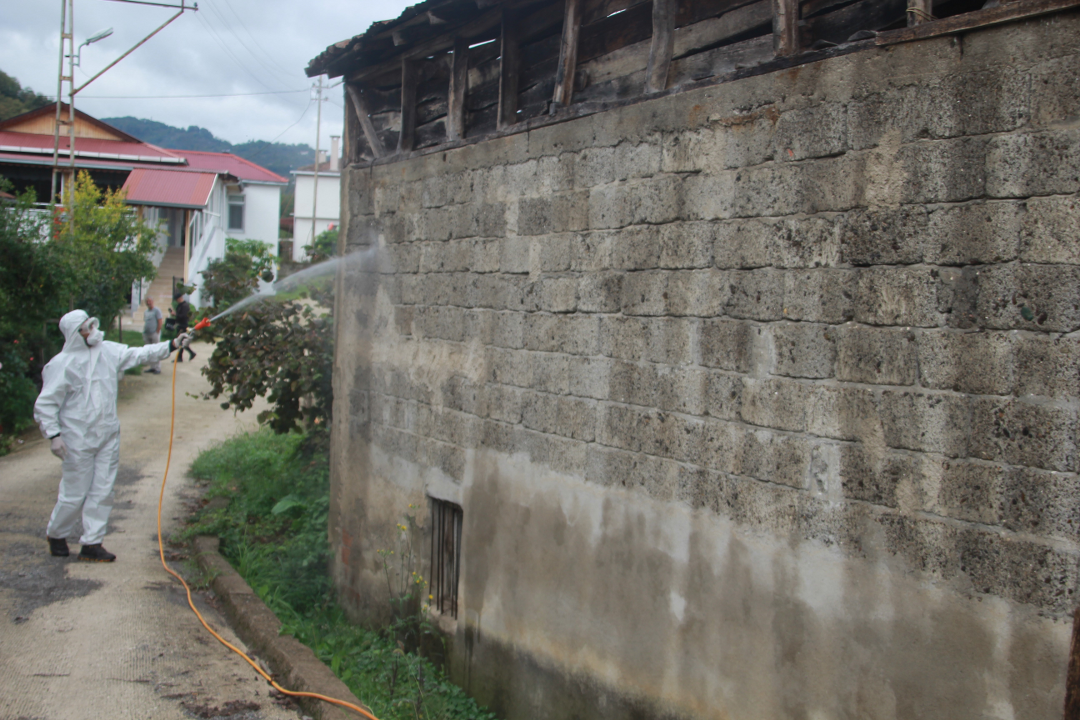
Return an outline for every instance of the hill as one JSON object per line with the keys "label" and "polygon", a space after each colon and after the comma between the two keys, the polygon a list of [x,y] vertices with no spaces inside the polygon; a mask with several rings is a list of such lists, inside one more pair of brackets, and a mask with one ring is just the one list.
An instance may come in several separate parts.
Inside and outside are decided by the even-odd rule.
{"label": "hill", "polygon": [[165,148],[232,153],[258,164],[290,180],[289,171],[314,163],[314,149],[306,144],[288,144],[256,140],[234,145],[228,141],[217,138],[207,129],[197,126],[190,126],[186,129],[174,127],[161,122],[130,117],[103,118],[103,121],[146,142]]}
{"label": "hill", "polygon": [[28,87],[24,89],[16,79],[0,71],[0,121],[7,119],[49,104],[53,101],[48,97],[38,94]]}

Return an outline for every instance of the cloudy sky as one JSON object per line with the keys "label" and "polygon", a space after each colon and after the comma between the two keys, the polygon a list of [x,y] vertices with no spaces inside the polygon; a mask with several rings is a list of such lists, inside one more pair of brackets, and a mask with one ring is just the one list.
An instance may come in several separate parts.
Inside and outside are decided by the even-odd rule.
{"label": "cloudy sky", "polygon": [[[198,0],[199,11],[186,13],[76,96],[76,107],[96,117],[135,116],[182,127],[196,124],[233,143],[255,140],[315,144],[317,102],[311,89],[315,80],[303,74],[308,62],[329,45],[365,31],[372,22],[395,17],[416,0],[307,0]],[[54,96],[57,86],[61,0],[0,0],[0,69],[41,94]],[[75,0],[75,45],[102,29],[114,27],[114,35],[82,49],[81,64],[74,73],[80,85],[174,14],[175,10],[111,0]],[[326,148],[328,135],[341,133],[343,112],[341,87],[329,91],[323,107],[322,146]],[[180,0],[153,0],[176,5]]]}

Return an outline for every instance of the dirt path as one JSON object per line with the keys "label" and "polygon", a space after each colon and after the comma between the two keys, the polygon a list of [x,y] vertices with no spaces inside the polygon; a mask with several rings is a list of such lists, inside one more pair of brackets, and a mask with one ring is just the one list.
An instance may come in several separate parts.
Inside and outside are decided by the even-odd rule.
{"label": "dirt path", "polygon": [[[119,407],[122,429],[121,464],[106,548],[119,556],[113,564],[77,563],[78,543],[72,543],[72,558],[52,558],[48,553],[44,530],[56,496],[61,467],[44,441],[35,441],[0,461],[0,720],[170,719],[213,717],[252,720],[300,717],[278,705],[267,695],[268,686],[245,664],[206,633],[187,606],[182,588],[159,567],[156,539],[156,508],[168,442],[171,368],[163,363],[163,374],[125,377]],[[167,535],[183,512],[182,498],[193,491],[185,472],[200,449],[254,425],[254,410],[237,417],[214,402],[188,397],[207,387],[198,370],[212,348],[195,345],[197,361],[178,365],[176,435],[163,513],[163,527]],[[219,613],[197,600],[208,621],[233,643],[242,647]]]}

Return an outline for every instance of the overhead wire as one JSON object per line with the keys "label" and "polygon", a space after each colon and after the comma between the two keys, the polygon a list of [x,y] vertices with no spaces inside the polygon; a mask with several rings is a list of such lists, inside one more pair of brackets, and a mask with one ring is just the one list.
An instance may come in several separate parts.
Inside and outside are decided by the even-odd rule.
{"label": "overhead wire", "polygon": [[239,26],[248,36],[254,44],[272,64],[287,75],[291,75],[292,71],[281,66],[273,55],[265,50],[257,39],[251,32],[242,18],[236,11],[229,0],[221,0],[236,19]]}
{"label": "overhead wire", "polygon": [[[254,52],[232,27],[230,23],[217,8],[215,3],[211,2],[204,2],[204,6],[219,20],[221,24],[236,40],[247,52],[259,67],[271,75],[276,75],[277,73],[266,65]],[[280,76],[275,79],[280,81]],[[290,83],[293,78],[289,78]]]}
{"label": "overhead wire", "polygon": [[225,52],[230,56],[240,69],[244,70],[249,75],[258,83],[268,90],[272,90],[272,88],[255,75],[237,56],[207,19],[203,18],[199,12],[194,15],[204,27],[217,41]]}

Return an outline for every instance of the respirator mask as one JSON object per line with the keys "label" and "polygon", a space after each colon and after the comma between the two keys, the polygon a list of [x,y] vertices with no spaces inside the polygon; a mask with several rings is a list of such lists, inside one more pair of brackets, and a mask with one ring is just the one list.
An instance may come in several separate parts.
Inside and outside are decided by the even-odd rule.
{"label": "respirator mask", "polygon": [[80,333],[85,332],[89,333],[83,338],[89,347],[96,346],[102,342],[104,338],[104,334],[99,328],[99,320],[96,318],[90,318],[82,324],[79,329]]}

